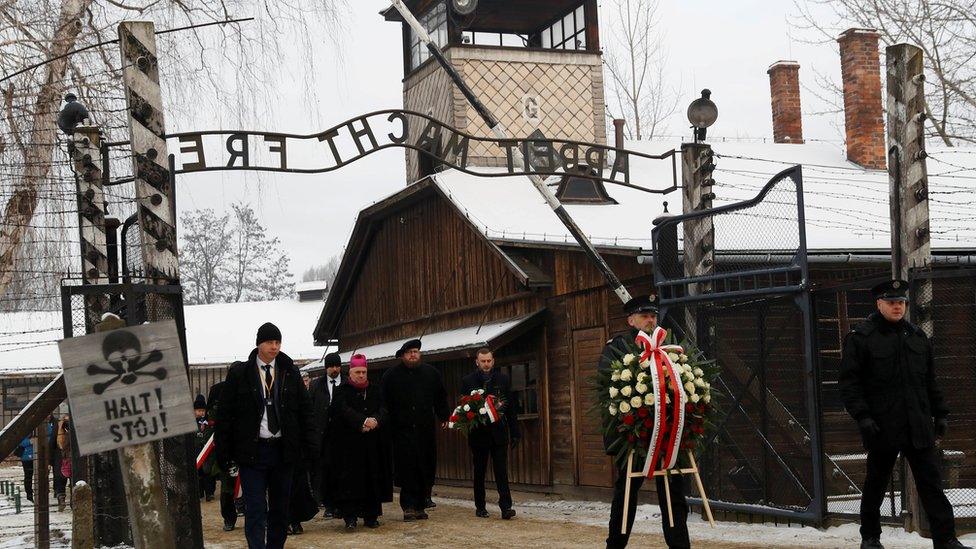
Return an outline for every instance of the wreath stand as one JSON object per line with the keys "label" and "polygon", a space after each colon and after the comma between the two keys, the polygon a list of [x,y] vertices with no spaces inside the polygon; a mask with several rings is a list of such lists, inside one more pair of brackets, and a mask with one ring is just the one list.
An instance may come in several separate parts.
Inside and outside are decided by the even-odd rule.
{"label": "wreath stand", "polygon": [[[715,527],[714,521],[693,453],[689,449],[688,456],[691,467],[685,468],[658,470],[654,471],[653,476],[664,476],[664,482],[669,526],[674,527],[673,509],[672,509],[669,479],[670,475],[690,474],[694,477],[702,502],[706,517],[711,526]],[[634,451],[631,450],[628,457],[627,466],[627,480],[625,484],[625,491],[623,505],[623,519],[621,525],[621,533],[626,535],[629,516],[629,503],[631,488],[631,478],[644,477],[644,473],[640,471],[633,472],[633,465]]]}

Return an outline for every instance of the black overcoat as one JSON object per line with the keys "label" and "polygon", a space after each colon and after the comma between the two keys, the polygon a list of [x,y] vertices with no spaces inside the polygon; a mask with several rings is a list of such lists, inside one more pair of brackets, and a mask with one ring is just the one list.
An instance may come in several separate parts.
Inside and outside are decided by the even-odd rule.
{"label": "black overcoat", "polygon": [[[263,391],[256,362],[257,348],[250,353],[248,360],[230,368],[220,393],[220,402],[216,410],[216,449],[218,462],[222,469],[232,460],[239,464],[248,465],[255,463],[261,418],[264,411]],[[278,353],[275,362],[275,402],[283,443],[283,460],[287,463],[310,460],[314,461],[319,454],[318,441],[315,435],[313,411],[310,398],[298,371],[293,362],[285,353]]]}
{"label": "black overcoat", "polygon": [[410,369],[401,363],[385,371],[382,382],[385,407],[390,418],[389,422],[393,447],[395,485],[422,493],[433,485],[436,467],[436,421],[446,422],[449,416],[445,387],[440,372],[432,366],[422,363]]}
{"label": "black overcoat", "polygon": [[[314,414],[314,423],[316,434],[320,441],[321,453],[320,458],[323,466],[328,467],[331,453],[329,444],[331,419],[330,408],[332,401],[328,388],[330,378],[323,376],[312,381],[309,388]],[[348,383],[348,379],[340,374],[340,385],[336,386],[336,391]]]}
{"label": "black overcoat", "polygon": [[496,408],[500,415],[500,420],[492,424],[474,429],[468,435],[469,445],[473,447],[489,447],[493,445],[507,445],[510,437],[514,439],[521,438],[517,420],[518,403],[514,400],[511,391],[511,382],[508,375],[495,368],[490,371],[490,376],[486,383],[479,369],[462,378],[462,395],[469,395],[473,391],[479,389],[485,390],[485,396],[492,395],[501,400],[503,404]]}
{"label": "black overcoat", "polygon": [[[392,466],[389,445],[389,419],[379,387],[372,386],[360,391],[347,383],[336,388],[331,411],[331,430],[330,441],[335,448],[331,470],[334,491],[333,496],[337,505],[342,507],[344,502],[392,502]],[[378,428],[365,433],[361,429],[367,417],[372,417],[378,421]]]}
{"label": "black overcoat", "polygon": [[[840,393],[846,409],[856,421],[870,416],[881,428],[880,440],[895,448],[928,448],[935,443],[933,418],[946,417],[949,412],[935,378],[931,345],[923,330],[906,321],[891,324],[879,313],[873,313],[867,320],[855,326],[844,341],[839,382]],[[878,441],[865,440],[865,448]]]}

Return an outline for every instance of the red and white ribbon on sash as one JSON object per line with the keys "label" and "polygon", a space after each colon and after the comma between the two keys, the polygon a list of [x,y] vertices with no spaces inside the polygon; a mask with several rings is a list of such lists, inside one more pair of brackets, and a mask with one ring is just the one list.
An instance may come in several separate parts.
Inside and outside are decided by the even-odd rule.
{"label": "red and white ribbon on sash", "polygon": [[[644,476],[651,477],[660,460],[663,469],[673,468],[676,463],[682,435],[687,397],[681,383],[681,371],[668,357],[668,351],[680,353],[684,351],[679,345],[663,345],[667,335],[667,331],[657,326],[650,336],[641,330],[635,339],[637,344],[643,351],[640,357],[640,362],[651,361],[649,369],[652,382],[652,389],[655,396],[654,409],[654,424],[651,440],[643,470]],[[670,418],[670,431],[665,439],[665,432]],[[671,404],[667,405],[667,397],[670,392]],[[670,406],[670,413],[666,413],[666,406]]]}
{"label": "red and white ribbon on sash", "polygon": [[196,459],[196,468],[199,469],[201,468],[212,452],[215,446],[214,441],[214,434],[211,435],[201,450]]}
{"label": "red and white ribbon on sash", "polygon": [[496,408],[495,403],[496,399],[494,395],[487,395],[485,402],[486,402],[485,406],[490,423],[494,423],[500,420],[500,415]]}
{"label": "red and white ribbon on sash", "polygon": [[242,497],[242,493],[241,478],[238,474],[235,478],[234,495],[234,499]]}

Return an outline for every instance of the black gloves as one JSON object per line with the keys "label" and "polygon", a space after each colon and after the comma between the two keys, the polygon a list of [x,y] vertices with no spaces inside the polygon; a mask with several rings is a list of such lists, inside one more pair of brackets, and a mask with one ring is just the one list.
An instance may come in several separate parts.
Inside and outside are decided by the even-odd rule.
{"label": "black gloves", "polygon": [[872,441],[881,433],[881,430],[877,423],[871,417],[864,417],[858,421],[858,425],[865,447],[869,446]]}
{"label": "black gloves", "polygon": [[948,428],[948,422],[947,418],[944,417],[935,419],[934,429],[936,438],[942,438],[946,435]]}

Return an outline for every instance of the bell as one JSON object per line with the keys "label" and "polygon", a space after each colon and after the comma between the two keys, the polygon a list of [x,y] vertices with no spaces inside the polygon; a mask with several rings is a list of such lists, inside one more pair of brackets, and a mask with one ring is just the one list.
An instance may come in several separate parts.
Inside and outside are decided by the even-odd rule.
{"label": "bell", "polygon": [[84,105],[78,102],[76,96],[72,93],[68,93],[65,97],[65,105],[58,114],[57,125],[65,134],[70,135],[74,134],[74,129],[83,121],[89,118],[89,113]]}
{"label": "bell", "polygon": [[471,13],[476,9],[478,4],[478,0],[453,0],[452,4],[455,12],[462,15],[467,15]]}

